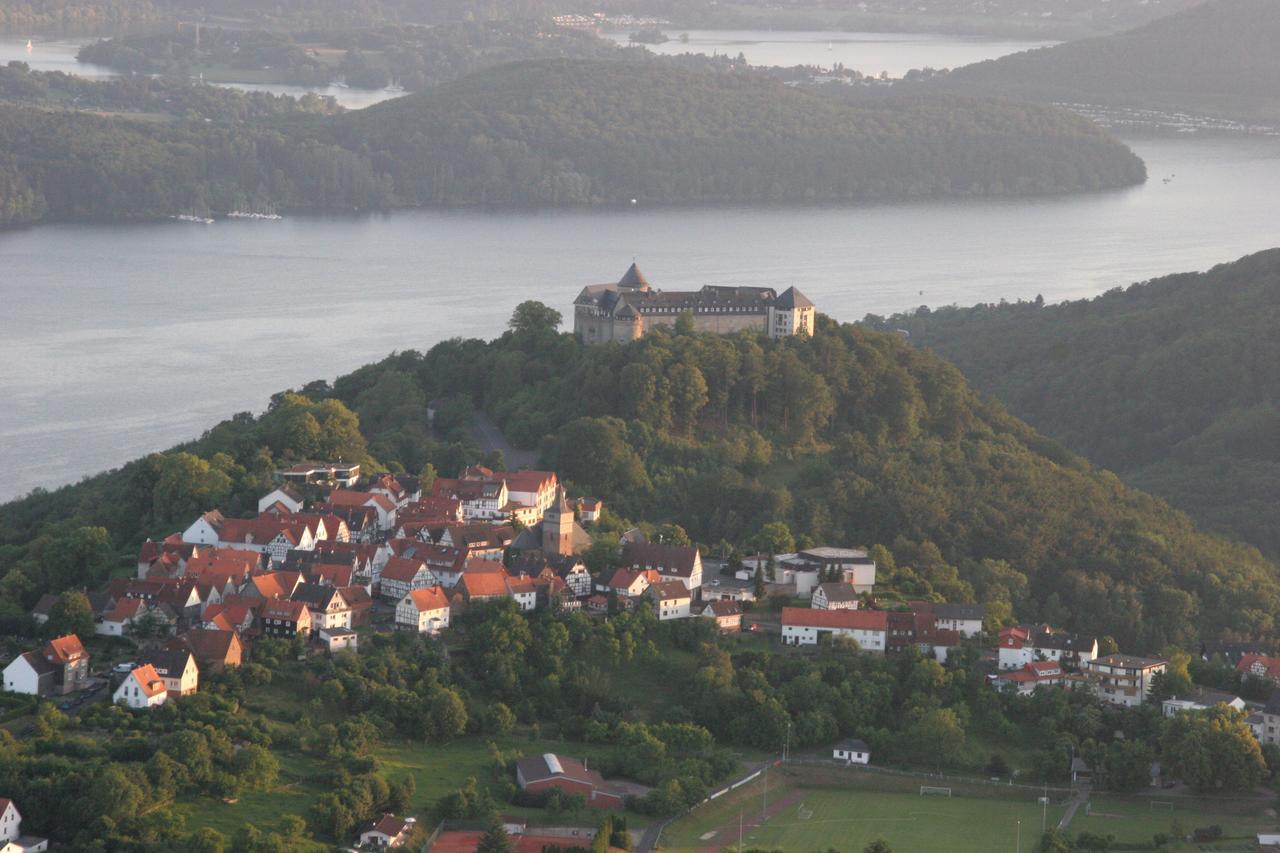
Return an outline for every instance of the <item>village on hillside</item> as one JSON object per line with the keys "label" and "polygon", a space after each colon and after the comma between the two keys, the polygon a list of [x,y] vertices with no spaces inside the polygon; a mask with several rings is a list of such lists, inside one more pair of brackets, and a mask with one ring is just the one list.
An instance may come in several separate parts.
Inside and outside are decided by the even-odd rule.
{"label": "village on hillside", "polygon": [[[593,572],[585,558],[605,509],[602,497],[569,497],[554,471],[498,471],[477,465],[427,484],[410,475],[363,477],[357,464],[301,463],[277,472],[277,486],[259,499],[255,518],[230,518],[213,507],[167,538],[142,544],[134,577],[118,577],[101,589],[85,590],[95,634],[134,642],[133,660],[94,662],[78,635],[58,636],[15,657],[4,669],[4,690],[50,698],[69,714],[88,702],[109,701],[141,714],[199,691],[201,676],[246,663],[262,639],[286,640],[303,656],[357,654],[370,632],[410,632],[447,641],[451,624],[471,609],[510,599],[519,611],[583,612],[598,620],[647,607],[659,622],[707,618],[722,634],[747,633],[764,638],[781,653],[805,654],[836,643],[864,655],[898,655],[911,649],[945,663],[958,653],[985,673],[992,689],[1025,695],[1044,689],[1079,689],[1115,706],[1132,707],[1146,703],[1167,660],[1129,656],[1090,637],[1066,633],[1047,625],[988,626],[979,603],[905,600],[877,583],[875,562],[864,548],[823,546],[729,559],[704,554],[696,545],[651,540],[638,528],[626,529],[608,565]],[[519,759],[516,782],[522,791],[557,790],[582,797],[590,808],[619,808],[633,792],[623,780],[607,780],[572,757],[543,754]],[[1239,697],[1203,690],[1162,701],[1164,715],[1207,710],[1220,702],[1249,712],[1248,724],[1260,743],[1280,743],[1280,692],[1264,706],[1249,706]],[[362,829],[358,844],[396,846],[413,830],[412,817],[387,815]],[[1243,674],[1280,682],[1280,660],[1243,647],[1228,651]],[[846,732],[830,753],[833,763],[868,764],[874,757],[857,732]],[[46,841],[17,835],[17,822],[4,850],[38,851]],[[63,599],[45,595],[32,615],[44,625]],[[1076,758],[1072,776],[1088,775],[1090,768]]]}

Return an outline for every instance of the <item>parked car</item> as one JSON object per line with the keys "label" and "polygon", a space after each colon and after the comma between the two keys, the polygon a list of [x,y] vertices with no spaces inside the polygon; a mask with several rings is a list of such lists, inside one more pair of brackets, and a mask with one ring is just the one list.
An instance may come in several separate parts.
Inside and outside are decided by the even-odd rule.
{"label": "parked car", "polygon": [[136,666],[136,662],[123,662],[115,665],[112,669],[113,673],[124,674],[129,674]]}

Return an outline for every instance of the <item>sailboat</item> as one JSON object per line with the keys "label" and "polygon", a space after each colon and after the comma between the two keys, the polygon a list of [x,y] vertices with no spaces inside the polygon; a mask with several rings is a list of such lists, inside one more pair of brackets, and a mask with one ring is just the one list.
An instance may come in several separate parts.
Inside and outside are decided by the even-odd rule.
{"label": "sailboat", "polygon": [[26,46],[26,50],[28,54],[33,53],[33,42],[29,39]]}

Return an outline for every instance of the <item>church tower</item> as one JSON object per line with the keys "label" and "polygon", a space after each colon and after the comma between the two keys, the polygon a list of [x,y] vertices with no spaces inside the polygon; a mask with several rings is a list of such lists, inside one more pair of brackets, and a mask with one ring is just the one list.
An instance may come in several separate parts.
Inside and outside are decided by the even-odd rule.
{"label": "church tower", "polygon": [[563,487],[557,489],[556,501],[545,513],[541,524],[542,532],[542,549],[544,554],[549,555],[570,556],[573,552],[573,531],[575,523],[574,512],[567,502]]}

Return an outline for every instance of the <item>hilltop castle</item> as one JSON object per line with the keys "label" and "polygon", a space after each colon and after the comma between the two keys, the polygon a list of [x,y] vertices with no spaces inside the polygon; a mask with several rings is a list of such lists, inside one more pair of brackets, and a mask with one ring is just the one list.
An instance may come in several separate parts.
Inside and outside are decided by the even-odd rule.
{"label": "hilltop castle", "polygon": [[634,262],[618,283],[586,286],[574,301],[574,331],[585,344],[639,340],[654,326],[672,326],[682,314],[691,314],[696,331],[727,333],[745,329],[765,332],[771,338],[813,334],[815,305],[793,286],[779,295],[773,288],[706,285],[697,291],[664,291],[652,288]]}

